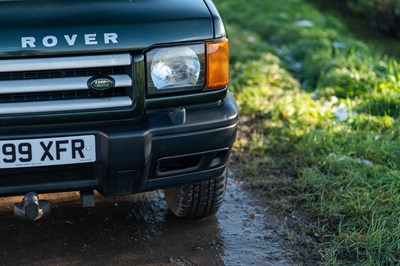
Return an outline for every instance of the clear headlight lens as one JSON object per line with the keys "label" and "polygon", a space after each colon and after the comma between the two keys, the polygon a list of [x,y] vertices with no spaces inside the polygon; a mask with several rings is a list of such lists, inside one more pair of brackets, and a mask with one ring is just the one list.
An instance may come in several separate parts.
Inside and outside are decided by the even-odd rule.
{"label": "clear headlight lens", "polygon": [[205,48],[204,44],[198,44],[196,45],[171,47],[167,48],[156,48],[147,53],[147,77],[148,91],[150,94],[202,89],[205,83],[204,73],[205,71]]}

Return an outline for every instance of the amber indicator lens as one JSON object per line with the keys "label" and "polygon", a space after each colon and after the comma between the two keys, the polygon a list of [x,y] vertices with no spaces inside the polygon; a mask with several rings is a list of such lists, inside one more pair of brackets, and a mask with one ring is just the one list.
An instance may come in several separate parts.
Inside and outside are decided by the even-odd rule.
{"label": "amber indicator lens", "polygon": [[228,85],[229,79],[229,46],[228,39],[224,39],[214,42],[208,42],[206,47],[207,51],[207,84],[206,89],[213,89],[222,88]]}

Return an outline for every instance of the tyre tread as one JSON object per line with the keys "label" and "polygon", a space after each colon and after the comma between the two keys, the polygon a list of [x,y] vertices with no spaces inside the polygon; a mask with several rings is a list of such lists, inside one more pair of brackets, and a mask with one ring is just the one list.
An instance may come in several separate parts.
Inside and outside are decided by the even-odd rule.
{"label": "tyre tread", "polygon": [[165,197],[169,208],[176,216],[189,218],[200,217],[205,217],[217,212],[222,204],[226,188],[226,181],[227,171],[225,171],[223,175],[210,180],[188,185],[186,185],[165,189]]}

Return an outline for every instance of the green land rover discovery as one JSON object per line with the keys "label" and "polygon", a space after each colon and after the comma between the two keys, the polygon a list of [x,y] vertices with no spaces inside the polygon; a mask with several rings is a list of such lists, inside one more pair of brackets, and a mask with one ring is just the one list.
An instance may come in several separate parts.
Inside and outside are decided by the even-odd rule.
{"label": "green land rover discovery", "polygon": [[38,199],[38,194],[80,190],[84,206],[94,206],[94,190],[104,195],[123,195],[161,189],[165,189],[165,197],[171,211],[181,217],[200,217],[214,213],[222,203],[226,180],[228,158],[236,135],[238,112],[234,99],[227,91],[229,76],[229,45],[223,22],[211,0],[41,0],[33,1],[0,1],[0,196],[25,195],[24,202],[14,204],[15,213],[31,220],[38,219],[49,210],[49,203]]}

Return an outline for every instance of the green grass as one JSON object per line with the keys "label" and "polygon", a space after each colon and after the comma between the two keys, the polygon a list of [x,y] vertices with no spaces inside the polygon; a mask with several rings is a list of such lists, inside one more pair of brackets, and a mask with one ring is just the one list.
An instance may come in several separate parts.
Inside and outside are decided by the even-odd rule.
{"label": "green grass", "polygon": [[235,165],[238,176],[268,189],[266,194],[287,211],[300,208],[312,213],[320,222],[320,228],[312,228],[310,235],[318,233],[323,264],[327,265],[338,264],[379,265],[400,263],[400,155],[400,67],[395,59],[378,54],[367,45],[355,39],[340,20],[331,15],[323,13],[307,0],[253,0],[249,2],[238,0],[225,1],[214,0],[227,25],[231,47],[231,91],[235,94],[241,113],[241,122],[238,139],[235,145]]}

